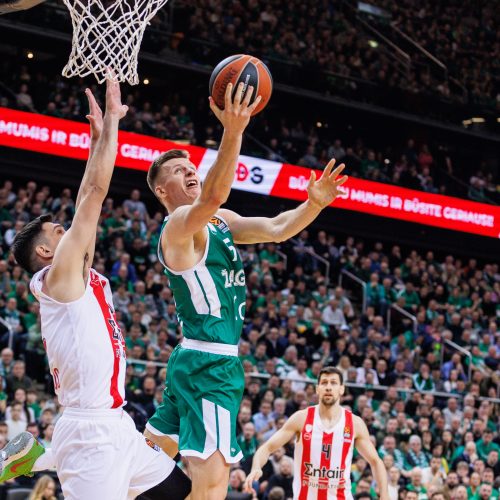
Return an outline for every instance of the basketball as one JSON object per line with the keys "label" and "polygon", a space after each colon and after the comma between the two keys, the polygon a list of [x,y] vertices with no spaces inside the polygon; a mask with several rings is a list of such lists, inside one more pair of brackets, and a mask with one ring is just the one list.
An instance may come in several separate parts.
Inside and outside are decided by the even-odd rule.
{"label": "basketball", "polygon": [[257,96],[261,94],[262,100],[251,116],[255,115],[264,109],[268,103],[272,94],[273,84],[271,73],[265,64],[259,59],[249,55],[240,54],[228,57],[219,63],[214,69],[211,75],[209,83],[209,92],[212,97],[219,108],[224,109],[224,98],[227,85],[231,82],[233,85],[233,97],[240,82],[244,82],[245,86],[245,93],[248,86],[253,86],[255,90],[250,102],[253,103]]}

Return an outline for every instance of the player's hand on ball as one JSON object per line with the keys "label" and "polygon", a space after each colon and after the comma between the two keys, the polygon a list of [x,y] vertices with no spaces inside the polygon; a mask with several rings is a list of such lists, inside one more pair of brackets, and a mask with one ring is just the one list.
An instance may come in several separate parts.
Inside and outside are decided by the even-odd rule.
{"label": "player's hand on ball", "polygon": [[128,106],[121,104],[121,96],[120,87],[119,83],[114,81],[110,77],[106,81],[106,115],[112,115],[118,117],[118,119],[122,119],[126,114],[128,110]]}
{"label": "player's hand on ball", "polygon": [[251,117],[252,113],[259,104],[261,100],[260,94],[251,105],[250,101],[255,90],[251,85],[247,90],[243,98],[245,88],[243,83],[238,84],[233,101],[231,98],[233,87],[232,83],[229,83],[226,88],[224,110],[221,110],[215,103],[212,97],[209,97],[210,107],[214,113],[226,130],[237,133],[242,133],[248,124]]}
{"label": "player's hand on ball", "polygon": [[339,195],[344,194],[344,192],[340,187],[349,179],[346,175],[339,177],[346,165],[342,164],[333,170],[335,163],[335,159],[331,159],[325,168],[320,178],[316,181],[316,176],[314,171],[311,172],[311,176],[307,188],[309,201],[319,209],[323,209],[331,204]]}
{"label": "player's hand on ball", "polygon": [[254,469],[256,470],[251,470],[246,479],[244,485],[244,491],[251,493],[254,491],[252,486],[253,482],[258,481],[262,475],[263,473],[261,469]]}
{"label": "player's hand on ball", "polygon": [[89,114],[85,116],[90,121],[91,137],[91,142],[95,144],[98,140],[102,132],[103,126],[103,116],[102,111],[93,94],[91,90],[87,88],[85,91],[89,104]]}

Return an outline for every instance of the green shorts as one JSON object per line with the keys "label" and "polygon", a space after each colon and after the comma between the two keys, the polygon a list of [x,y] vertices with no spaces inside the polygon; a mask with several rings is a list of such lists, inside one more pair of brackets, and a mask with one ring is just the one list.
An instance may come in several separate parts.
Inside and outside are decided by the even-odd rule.
{"label": "green shorts", "polygon": [[146,428],[154,435],[167,435],[178,443],[180,453],[184,456],[192,456],[206,459],[219,449],[228,464],[238,462],[243,456],[236,439],[236,422],[244,388],[244,374],[241,362],[237,356],[222,355],[187,349],[177,346],[170,357],[167,369],[166,386],[162,403],[148,422]]}

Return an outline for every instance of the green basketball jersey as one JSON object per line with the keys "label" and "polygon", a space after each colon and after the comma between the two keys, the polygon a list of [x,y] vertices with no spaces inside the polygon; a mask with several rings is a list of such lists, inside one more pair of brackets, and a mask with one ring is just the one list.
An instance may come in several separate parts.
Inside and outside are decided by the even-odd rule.
{"label": "green basketball jersey", "polygon": [[[176,272],[166,267],[161,248],[161,237],[158,247],[158,258],[165,268],[175,300],[177,313],[184,336],[189,339],[236,345],[239,341],[245,313],[246,299],[245,275],[239,254],[235,247],[229,227],[221,217],[215,215],[206,226],[208,234],[207,243],[204,255],[200,262],[190,269],[182,272]],[[168,221],[167,216],[162,227],[162,233]]]}

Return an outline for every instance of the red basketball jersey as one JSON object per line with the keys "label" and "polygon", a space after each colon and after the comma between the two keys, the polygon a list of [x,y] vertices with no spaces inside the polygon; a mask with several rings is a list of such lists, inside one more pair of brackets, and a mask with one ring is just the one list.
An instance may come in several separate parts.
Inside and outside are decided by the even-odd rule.
{"label": "red basketball jersey", "polygon": [[294,500],[352,500],[350,475],[353,451],[354,435],[353,416],[351,412],[342,408],[342,414],[336,425],[330,429],[325,429],[319,414],[319,405],[308,408],[307,416],[298,441],[295,446],[294,465],[294,480],[293,484]]}

